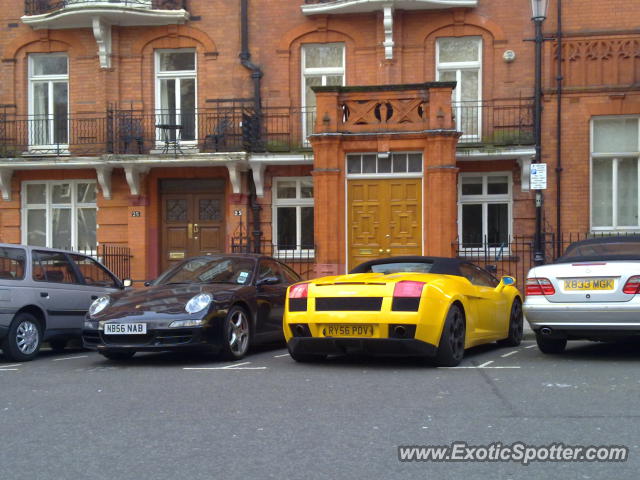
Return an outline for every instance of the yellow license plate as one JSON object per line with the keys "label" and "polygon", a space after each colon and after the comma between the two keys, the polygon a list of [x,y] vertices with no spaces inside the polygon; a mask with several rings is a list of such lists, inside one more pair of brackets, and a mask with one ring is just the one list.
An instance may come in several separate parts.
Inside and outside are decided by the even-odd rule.
{"label": "yellow license plate", "polygon": [[614,290],[614,279],[608,278],[577,278],[575,279],[564,279],[564,290]]}
{"label": "yellow license plate", "polygon": [[372,337],[374,334],[374,329],[372,325],[326,325],[322,330],[324,337]]}

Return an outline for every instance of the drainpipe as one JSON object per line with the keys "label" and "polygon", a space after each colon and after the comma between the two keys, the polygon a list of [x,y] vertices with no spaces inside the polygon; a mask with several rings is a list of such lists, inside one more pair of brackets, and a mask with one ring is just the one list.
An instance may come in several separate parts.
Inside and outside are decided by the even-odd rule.
{"label": "drainpipe", "polygon": [[[252,145],[256,139],[259,144],[262,121],[261,102],[261,80],[263,73],[259,66],[250,61],[251,55],[249,49],[248,12],[248,0],[241,0],[241,51],[239,57],[242,65],[250,71],[254,86],[254,112],[253,121],[257,122],[250,131],[257,133],[257,138],[252,139]],[[253,248],[253,253],[260,253],[261,249],[261,240],[262,236],[260,216],[262,207],[258,204],[252,172],[249,170],[249,205],[252,212],[252,226]],[[244,117],[242,121],[247,121]]]}
{"label": "drainpipe", "polygon": [[557,159],[556,168],[556,239],[557,245],[556,247],[557,255],[562,255],[562,243],[561,212],[561,175],[563,170],[562,165],[562,105],[563,83],[562,68],[563,64],[562,41],[563,37],[562,26],[562,0],[558,0],[557,7],[557,43],[558,47],[557,62],[557,74],[556,78],[557,86],[557,102],[556,137],[557,141],[556,150]]}

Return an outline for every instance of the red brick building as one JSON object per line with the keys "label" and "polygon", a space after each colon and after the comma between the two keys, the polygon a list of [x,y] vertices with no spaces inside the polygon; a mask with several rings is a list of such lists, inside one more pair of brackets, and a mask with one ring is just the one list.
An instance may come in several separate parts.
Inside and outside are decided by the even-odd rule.
{"label": "red brick building", "polygon": [[[131,247],[133,279],[152,278],[171,263],[190,255],[228,251],[247,245],[289,259],[309,259],[317,274],[340,272],[364,259],[384,255],[411,254],[519,256],[511,239],[532,236],[535,225],[534,195],[529,190],[529,167],[535,151],[533,135],[534,47],[529,0],[282,0],[229,2],[213,0],[26,0],[3,1],[0,41],[0,241],[94,250],[98,244]],[[549,188],[544,194],[543,229],[548,232],[628,231],[640,229],[638,189],[640,94],[640,3],[624,1],[564,0],[551,0],[544,28],[542,160],[549,165]]]}

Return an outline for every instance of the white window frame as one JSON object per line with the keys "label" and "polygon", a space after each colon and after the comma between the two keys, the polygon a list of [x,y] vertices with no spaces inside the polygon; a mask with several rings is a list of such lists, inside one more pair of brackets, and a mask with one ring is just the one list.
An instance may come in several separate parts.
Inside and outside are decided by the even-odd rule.
{"label": "white window frame", "polygon": [[[395,151],[386,153],[372,152],[352,152],[345,155],[345,164],[344,169],[346,173],[346,178],[354,180],[359,179],[387,179],[410,178],[423,178],[424,161],[423,152],[419,151]],[[408,155],[411,154],[418,154],[422,156],[421,170],[416,172],[394,172],[392,167],[392,172],[378,172],[379,162],[380,158],[388,158],[393,161],[393,155]],[[361,157],[367,155],[376,155],[376,172],[366,173],[348,173],[348,163],[350,158]]]}
{"label": "white window frame", "polygon": [[[314,117],[315,109],[314,107],[307,106],[306,91],[306,77],[316,77],[321,76],[321,85],[326,87],[327,76],[333,76],[342,75],[342,86],[346,85],[346,45],[342,42],[331,42],[326,44],[320,43],[315,43],[303,44],[301,47],[301,94],[302,124],[304,144],[309,145],[307,138],[312,132],[313,126],[309,127],[308,120]],[[306,50],[318,46],[325,46],[327,45],[338,45],[342,46],[342,67],[332,67],[310,68],[306,68]]]}
{"label": "white window frame", "polygon": [[[53,154],[69,154],[69,137],[71,134],[69,120],[69,101],[70,97],[69,80],[69,59],[67,53],[38,53],[38,54],[28,54],[28,91],[29,139],[29,151],[40,152],[49,152]],[[48,112],[51,112],[47,115],[48,129],[48,135],[52,143],[41,145],[33,142],[33,129],[35,125],[35,107],[34,103],[35,93],[35,85],[45,83],[48,85]],[[55,137],[54,126],[54,96],[53,87],[54,83],[61,83],[66,81],[67,87],[67,142],[63,144],[59,144],[53,143]],[[39,58],[44,58],[46,57],[65,57],[67,64],[67,73],[55,75],[34,75],[34,61]]]}
{"label": "white window frame", "polygon": [[[82,203],[77,201],[77,184],[93,184],[96,188],[97,193],[97,184],[96,180],[90,179],[79,179],[75,180],[52,180],[26,181],[22,182],[21,191],[21,240],[24,245],[28,245],[28,224],[27,219],[29,210],[45,210],[46,234],[46,243],[45,248],[52,248],[52,213],[55,208],[66,209],[71,209],[71,223],[72,235],[70,241],[70,246],[72,250],[78,250],[78,210],[84,208],[94,208],[98,211],[97,203]],[[67,204],[56,204],[52,203],[52,191],[54,185],[67,185],[71,185],[71,203]],[[27,185],[41,185],[45,184],[45,196],[46,203],[42,204],[27,204]],[[83,250],[82,253],[89,255],[95,254],[95,249],[89,252]],[[96,238],[97,236],[98,225],[96,221]],[[96,239],[96,248],[98,243]]]}
{"label": "white window frame", "polygon": [[[197,77],[198,63],[197,52],[195,48],[181,48],[179,49],[159,49],[155,51],[154,59],[155,93],[156,123],[163,123],[161,86],[162,80],[172,79],[176,80],[175,98],[176,111],[175,112],[177,124],[181,123],[181,98],[180,94],[181,90],[180,85],[181,81],[185,79],[194,79],[194,96],[195,114],[194,125],[195,139],[186,141],[181,138],[182,131],[176,131],[176,138],[181,145],[196,146],[198,139],[198,81]],[[193,53],[194,57],[194,70],[160,71],[160,56],[164,53],[188,53]],[[156,138],[157,148],[162,148],[165,144],[165,137],[168,133],[156,128]]]}
{"label": "white window frame", "polygon": [[[464,37],[441,37],[436,40],[436,80],[440,81],[441,72],[455,70],[457,85],[452,94],[452,99],[455,118],[458,125],[462,118],[463,108],[462,103],[462,71],[478,71],[477,114],[477,132],[462,132],[461,141],[480,141],[482,133],[482,97],[483,91],[482,87],[483,71],[482,65],[483,53],[483,44],[482,37],[478,36],[466,36]],[[479,57],[476,61],[454,62],[440,62],[440,39],[465,38],[475,39],[478,43],[478,53]],[[462,130],[462,126],[458,129]]]}
{"label": "white window frame", "polygon": [[[272,177],[272,184],[272,242],[274,246],[274,257],[279,258],[279,257],[296,258],[298,257],[311,258],[315,257],[315,249],[301,249],[302,242],[301,209],[305,207],[313,207],[315,212],[315,186],[314,189],[314,198],[301,198],[301,180],[313,180],[312,176],[304,176],[300,177]],[[296,207],[296,249],[292,250],[278,249],[278,226],[277,207]],[[277,199],[277,185],[279,181],[296,181],[296,198],[282,199]]]}
{"label": "white window frame", "polygon": [[[636,232],[640,230],[640,117],[635,115],[620,115],[618,116],[603,116],[593,117],[590,122],[590,168],[589,172],[590,178],[590,200],[589,204],[590,210],[590,223],[591,231],[596,232],[614,231],[619,232],[626,232],[624,231]],[[623,119],[635,119],[637,123],[639,143],[637,152],[618,152],[594,153],[595,125],[598,121],[615,120],[620,120]],[[618,182],[618,165],[621,160],[627,159],[636,157],[638,164],[638,213],[639,225],[631,226],[624,226],[618,225],[618,200],[617,196]],[[594,159],[606,159],[612,161],[612,226],[594,226],[593,221],[593,163]]]}
{"label": "white window frame", "polygon": [[[459,255],[472,257],[489,253],[496,256],[497,261],[502,257],[510,255],[510,244],[513,233],[513,184],[512,173],[507,171],[500,172],[461,172],[458,177],[458,221]],[[507,245],[504,247],[488,247],[484,242],[487,237],[488,227],[488,204],[503,204],[506,203],[508,208],[508,220]],[[482,228],[483,246],[476,248],[463,248],[463,230],[462,210],[464,204],[482,204]],[[462,195],[462,183],[464,177],[482,177],[483,194],[479,195]],[[502,177],[506,176],[508,190],[506,194],[489,194],[483,193],[488,191],[487,187],[489,177]]]}

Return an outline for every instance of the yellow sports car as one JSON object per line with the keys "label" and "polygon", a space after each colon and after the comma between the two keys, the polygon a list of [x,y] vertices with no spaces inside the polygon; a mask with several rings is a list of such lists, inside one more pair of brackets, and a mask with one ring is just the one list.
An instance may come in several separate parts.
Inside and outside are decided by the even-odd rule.
{"label": "yellow sports car", "polygon": [[392,257],[363,263],[346,275],[325,277],[292,285],[288,288],[283,327],[290,355],[295,361],[306,362],[319,360],[334,354],[364,353],[374,355],[431,357],[437,366],[457,366],[462,359],[466,348],[495,341],[504,346],[520,345],[523,333],[522,299],[512,277],[504,277],[499,281],[487,271],[463,259],[432,257]]}

